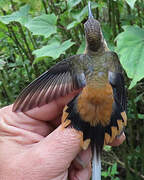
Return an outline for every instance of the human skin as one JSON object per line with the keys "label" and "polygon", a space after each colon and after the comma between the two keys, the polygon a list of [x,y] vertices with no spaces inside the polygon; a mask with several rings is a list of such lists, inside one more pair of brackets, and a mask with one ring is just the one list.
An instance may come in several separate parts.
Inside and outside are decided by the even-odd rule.
{"label": "human skin", "polygon": [[[63,129],[61,125],[61,118],[62,112],[64,105],[68,103],[78,92],[75,92],[65,97],[62,97],[50,103],[39,108],[36,108],[25,113],[20,112],[18,113],[12,112],[12,105],[0,109],[0,180],[65,180],[69,177],[69,180],[89,180],[91,175],[91,159],[92,155],[90,147],[86,151],[81,150],[80,145],[80,133],[72,128],[67,128]],[[120,145],[125,139],[125,135],[123,133],[120,137],[115,139],[111,145],[116,146]]]}

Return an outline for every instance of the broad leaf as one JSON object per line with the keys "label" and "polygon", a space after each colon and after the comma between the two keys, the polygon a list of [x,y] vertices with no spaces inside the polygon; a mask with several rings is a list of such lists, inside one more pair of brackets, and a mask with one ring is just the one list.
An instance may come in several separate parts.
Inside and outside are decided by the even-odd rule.
{"label": "broad leaf", "polygon": [[8,11],[8,10],[10,7],[10,1],[8,0],[0,0],[0,8],[1,8],[6,11]]}
{"label": "broad leaf", "polygon": [[64,54],[67,49],[71,47],[71,46],[75,43],[70,41],[72,40],[68,40],[66,41],[61,44],[60,42],[56,41],[55,41],[52,43],[48,45],[44,46],[40,49],[33,51],[33,54],[37,55],[36,56],[36,58],[44,57],[46,56],[54,58],[52,59],[56,59],[62,54]]}
{"label": "broad leaf", "polygon": [[57,17],[53,14],[48,15],[44,14],[43,15],[33,18],[26,26],[33,34],[34,35],[42,35],[46,37],[46,38],[50,36],[52,34],[56,33],[57,31],[56,25],[57,21]]}
{"label": "broad leaf", "polygon": [[9,24],[11,22],[16,21],[24,25],[25,24],[27,23],[30,17],[29,18],[28,13],[30,8],[29,5],[26,5],[22,7],[19,9],[19,11],[14,12],[10,15],[0,16],[0,21],[4,23],[5,24]]}
{"label": "broad leaf", "polygon": [[[88,14],[88,6],[84,7],[83,9],[79,11],[75,11],[72,13],[72,17],[78,21],[79,22],[81,22]],[[98,4],[94,2],[92,3],[91,4],[91,8],[94,9],[98,7]]]}
{"label": "broad leaf", "polygon": [[82,1],[80,0],[68,0],[67,3],[68,9],[69,11],[72,10],[73,6],[74,7]]}
{"label": "broad leaf", "polygon": [[77,54],[83,54],[85,49],[86,44],[85,39],[83,39],[81,44],[77,52]]}
{"label": "broad leaf", "polygon": [[80,23],[78,21],[74,21],[67,26],[67,30],[68,30],[78,25]]}
{"label": "broad leaf", "polygon": [[78,21],[79,22],[81,22],[88,14],[88,6],[87,6],[81,10],[76,10],[71,13],[72,17]]}
{"label": "broad leaf", "polygon": [[126,1],[131,8],[133,9],[134,7],[134,3],[135,5],[136,0],[126,0]]}
{"label": "broad leaf", "polygon": [[[38,12],[42,10],[42,0],[17,0],[18,4],[20,2],[25,4],[29,4],[31,8],[32,11],[31,12],[33,15],[34,11]],[[38,14],[38,13],[37,12],[37,14]]]}
{"label": "broad leaf", "polygon": [[68,24],[70,20],[69,19],[69,13],[70,12],[66,11],[64,13],[59,16],[59,20],[60,24],[64,25],[62,26],[67,26],[67,24]]}
{"label": "broad leaf", "polygon": [[[88,14],[88,6],[85,7],[81,10],[75,10],[70,13],[70,16],[74,17],[72,18],[76,20],[75,21],[71,23],[67,26],[67,29],[70,29],[76,26],[82,21],[83,21],[83,20]],[[92,10],[93,9],[95,8],[99,6],[98,5],[97,3],[91,3]]]}
{"label": "broad leaf", "polygon": [[144,30],[138,27],[130,26],[126,26],[128,27],[124,27],[124,32],[120,33],[117,37],[116,39],[117,41],[117,46],[116,50],[119,55],[120,55],[120,59],[121,63],[126,71],[128,77],[132,79],[132,81],[130,85],[130,88],[134,87],[138,81],[144,78],[144,38]]}

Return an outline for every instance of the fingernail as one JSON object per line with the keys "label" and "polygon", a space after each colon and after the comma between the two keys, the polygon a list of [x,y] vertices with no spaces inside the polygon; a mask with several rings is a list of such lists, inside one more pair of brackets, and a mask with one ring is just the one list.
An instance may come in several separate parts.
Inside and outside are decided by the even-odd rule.
{"label": "fingernail", "polygon": [[87,167],[87,163],[86,163],[82,160],[81,159],[78,155],[76,158],[76,161],[83,169]]}
{"label": "fingernail", "polygon": [[91,150],[89,147],[87,150],[83,151],[80,152],[78,156],[77,156],[75,160],[76,160],[76,164],[77,162],[82,168],[86,168],[89,164],[90,160],[91,162],[92,155]]}
{"label": "fingernail", "polygon": [[125,135],[123,131],[120,135],[116,136],[116,139],[119,139],[123,141],[124,139],[125,141]]}
{"label": "fingernail", "polygon": [[114,146],[118,146],[123,143],[123,142],[125,139],[125,134],[123,133],[119,136],[117,136],[113,142],[108,145]]}

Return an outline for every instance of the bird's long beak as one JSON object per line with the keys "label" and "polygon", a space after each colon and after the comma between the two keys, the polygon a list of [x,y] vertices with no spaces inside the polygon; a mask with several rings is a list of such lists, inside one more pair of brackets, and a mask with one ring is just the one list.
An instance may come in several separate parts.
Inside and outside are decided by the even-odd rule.
{"label": "bird's long beak", "polygon": [[89,0],[88,5],[89,17],[89,18],[93,18],[92,12],[91,9],[90,1]]}

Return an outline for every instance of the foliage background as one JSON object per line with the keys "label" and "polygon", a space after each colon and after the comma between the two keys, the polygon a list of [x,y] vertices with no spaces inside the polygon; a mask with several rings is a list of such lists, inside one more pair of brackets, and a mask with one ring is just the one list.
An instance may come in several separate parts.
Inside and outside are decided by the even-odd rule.
{"label": "foliage background", "polygon": [[[75,54],[83,53],[85,46],[83,25],[87,18],[88,11],[87,8],[87,0],[30,0],[0,0],[0,105],[1,107],[12,103],[21,90],[39,75],[57,62],[68,56]],[[126,86],[128,90],[128,127],[126,128],[127,140],[122,146],[115,148],[105,147],[102,163],[103,163],[103,179],[110,179],[117,180],[122,179],[129,180],[144,179],[144,90],[144,32],[143,25],[144,27],[144,4],[143,0],[92,0],[92,6],[94,17],[100,21],[104,35],[110,49],[116,51],[119,55],[121,63],[125,71],[126,77]]]}

